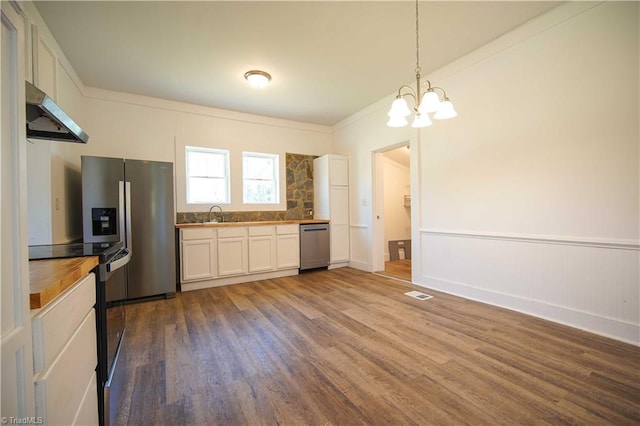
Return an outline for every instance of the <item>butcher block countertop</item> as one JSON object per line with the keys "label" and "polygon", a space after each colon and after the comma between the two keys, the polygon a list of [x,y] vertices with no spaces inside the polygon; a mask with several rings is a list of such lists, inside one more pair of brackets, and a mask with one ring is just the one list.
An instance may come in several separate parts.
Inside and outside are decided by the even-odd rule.
{"label": "butcher block countertop", "polygon": [[80,257],[56,259],[36,260],[29,261],[30,287],[30,309],[36,309],[41,308],[54,299],[81,278],[88,274],[94,267],[98,265],[99,259],[96,255],[95,256]]}
{"label": "butcher block countertop", "polygon": [[290,220],[268,221],[237,222],[226,222],[204,223],[187,223],[175,224],[176,228],[212,227],[222,227],[245,226],[258,226],[271,225],[294,224],[325,224],[331,222],[328,220],[305,219],[307,220]]}

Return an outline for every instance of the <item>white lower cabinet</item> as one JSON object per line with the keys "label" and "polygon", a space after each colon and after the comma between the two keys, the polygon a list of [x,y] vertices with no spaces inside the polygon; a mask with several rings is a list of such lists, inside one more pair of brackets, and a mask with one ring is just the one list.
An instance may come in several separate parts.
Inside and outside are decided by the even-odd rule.
{"label": "white lower cabinet", "polygon": [[257,226],[248,228],[249,234],[249,273],[272,271],[276,269],[276,265],[275,226]]}
{"label": "white lower cabinet", "polygon": [[95,304],[95,275],[91,273],[81,279],[48,305],[32,314],[34,363],[36,374],[34,378],[36,409],[36,416],[43,418],[46,424],[56,425],[91,424],[98,424],[97,388],[95,371],[97,364],[97,348]]}
{"label": "white lower cabinet", "polygon": [[218,270],[217,263],[217,254],[216,231],[212,228],[201,228],[197,229],[181,229],[180,235],[181,243],[181,281],[184,282],[215,278]]}
{"label": "white lower cabinet", "polygon": [[180,228],[181,289],[185,291],[221,285],[225,285],[297,274],[299,265],[299,225],[297,224],[237,226],[229,225],[194,228]]}
{"label": "white lower cabinet", "polygon": [[299,268],[300,260],[299,225],[295,224],[288,224],[284,225],[278,225],[276,228],[276,265],[277,269],[295,268]]}
{"label": "white lower cabinet", "polygon": [[332,223],[330,230],[330,262],[333,264],[344,262],[348,262],[350,253],[348,240],[344,238],[340,238],[340,236],[348,235],[349,229],[349,224],[336,224]]}
{"label": "white lower cabinet", "polygon": [[218,229],[218,276],[221,277],[246,274],[248,271],[248,252],[247,227],[229,227]]}

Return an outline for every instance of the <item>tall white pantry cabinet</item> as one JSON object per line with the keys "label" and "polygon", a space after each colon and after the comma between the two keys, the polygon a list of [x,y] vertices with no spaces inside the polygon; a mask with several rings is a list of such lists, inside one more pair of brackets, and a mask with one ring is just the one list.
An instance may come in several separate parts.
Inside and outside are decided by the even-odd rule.
{"label": "tall white pantry cabinet", "polygon": [[349,225],[349,184],[348,157],[339,155],[329,154],[317,158],[313,160],[314,170],[314,219],[330,220],[330,268],[348,266],[350,256]]}

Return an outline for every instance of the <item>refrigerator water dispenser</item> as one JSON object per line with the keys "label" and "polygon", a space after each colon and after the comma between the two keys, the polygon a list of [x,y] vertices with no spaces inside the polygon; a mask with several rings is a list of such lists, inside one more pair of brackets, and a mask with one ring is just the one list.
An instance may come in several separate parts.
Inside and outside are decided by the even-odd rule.
{"label": "refrigerator water dispenser", "polygon": [[93,235],[116,235],[117,231],[116,214],[116,208],[92,208],[92,227]]}

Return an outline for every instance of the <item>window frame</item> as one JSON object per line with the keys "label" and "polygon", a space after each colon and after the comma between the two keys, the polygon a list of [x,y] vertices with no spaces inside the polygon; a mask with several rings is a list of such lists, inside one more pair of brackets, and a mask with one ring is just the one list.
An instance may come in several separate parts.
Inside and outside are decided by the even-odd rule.
{"label": "window frame", "polygon": [[[185,201],[187,206],[192,205],[192,206],[210,204],[231,204],[231,183],[230,150],[187,145],[185,147],[185,187],[186,191],[185,196]],[[195,176],[190,175],[189,161],[190,153],[199,153],[222,155],[224,158],[224,172],[221,178],[212,175],[206,176]],[[223,179],[223,185],[225,189],[225,195],[224,200],[204,200],[190,201],[190,187],[192,178],[200,178]]]}
{"label": "window frame", "polygon": [[[280,155],[276,153],[268,153],[248,151],[242,151],[242,205],[279,205],[281,199],[280,176]],[[246,195],[247,181],[265,181],[272,182],[274,190],[275,200],[264,202],[252,202],[246,200]],[[245,159],[248,158],[267,158],[272,160],[273,167],[271,171],[271,179],[260,179],[246,178]]]}

